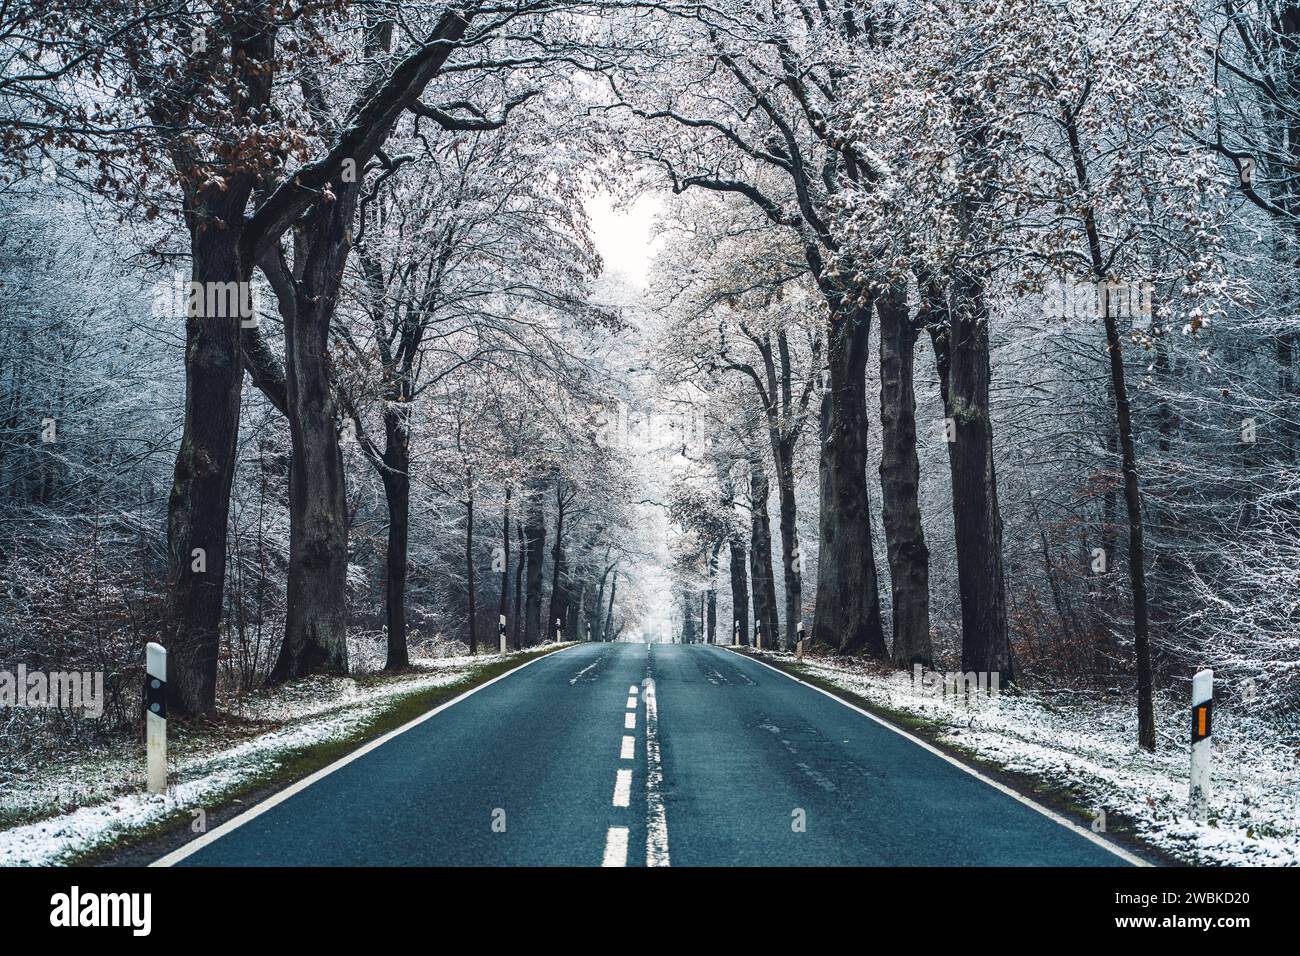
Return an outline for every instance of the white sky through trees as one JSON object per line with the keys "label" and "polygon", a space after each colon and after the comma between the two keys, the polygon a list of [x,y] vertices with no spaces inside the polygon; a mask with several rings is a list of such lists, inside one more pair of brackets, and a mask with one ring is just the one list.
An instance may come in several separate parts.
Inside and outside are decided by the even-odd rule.
{"label": "white sky through trees", "polygon": [[657,194],[643,194],[629,202],[620,202],[610,194],[601,192],[593,195],[587,202],[594,243],[603,260],[605,274],[622,274],[640,289],[646,288],[651,260],[662,244],[662,239],[654,236],[655,217],[661,212],[662,202]]}

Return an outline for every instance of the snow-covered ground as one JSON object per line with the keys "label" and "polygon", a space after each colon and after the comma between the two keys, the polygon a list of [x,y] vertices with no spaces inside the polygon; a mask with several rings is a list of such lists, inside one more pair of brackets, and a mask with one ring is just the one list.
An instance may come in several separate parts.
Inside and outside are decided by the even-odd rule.
{"label": "snow-covered ground", "polygon": [[[1007,692],[969,704],[913,686],[912,675],[902,671],[881,672],[859,660],[805,657],[806,672],[873,704],[926,721],[937,731],[939,741],[1011,771],[1027,774],[1066,794],[1101,826],[1102,814],[1127,817],[1142,840],[1187,863],[1206,865],[1300,865],[1300,755],[1278,739],[1277,728],[1227,705],[1216,706],[1213,725],[1212,800],[1208,822],[1198,824],[1188,816],[1189,704],[1167,695],[1157,697],[1158,752],[1152,755],[1136,747],[1136,705],[1127,695],[1049,691]],[[793,664],[792,655],[761,652],[761,656]]]}
{"label": "snow-covered ground", "polygon": [[[164,796],[143,793],[144,748],[132,742],[70,760],[57,760],[7,781],[0,798],[0,819],[24,818],[35,821],[0,831],[0,866],[66,864],[133,831],[157,824],[182,811],[192,814],[223,804],[235,790],[274,770],[305,747],[345,737],[363,727],[403,696],[459,682],[477,668],[499,661],[499,655],[425,657],[411,661],[415,673],[358,680],[351,678],[308,678],[223,705],[225,720],[214,723],[203,733],[169,741],[169,790]],[[521,658],[554,648],[548,645],[515,655]]]}

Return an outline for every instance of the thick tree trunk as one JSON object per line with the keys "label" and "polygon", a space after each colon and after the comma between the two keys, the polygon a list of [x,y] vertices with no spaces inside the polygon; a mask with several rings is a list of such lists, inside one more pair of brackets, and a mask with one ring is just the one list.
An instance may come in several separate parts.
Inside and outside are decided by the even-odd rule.
{"label": "thick tree trunk", "polygon": [[386,563],[387,567],[385,590],[387,628],[387,655],[385,670],[395,670],[409,667],[405,597],[408,562],[410,484],[409,475],[409,427],[404,404],[399,410],[390,403],[384,414],[385,436],[384,464],[387,470],[382,473],[389,520]]}
{"label": "thick tree trunk", "polygon": [[336,404],[329,359],[330,328],[349,245],[348,237],[355,204],[355,191],[349,190],[338,200],[317,208],[295,232],[295,307],[285,321],[287,395],[292,453],[290,472],[290,554],[286,633],[270,680],[277,682],[318,673],[345,674],[348,666],[346,632],[347,519],[344,470],[337,428]]}
{"label": "thick tree trunk", "polygon": [[732,631],[728,636],[728,641],[738,639],[742,646],[749,645],[749,601],[747,581],[747,556],[743,538],[739,535],[733,535],[729,543],[730,557],[730,574],[733,611]]}
{"label": "thick tree trunk", "polygon": [[914,387],[914,356],[917,328],[908,315],[905,288],[894,286],[876,302],[880,321],[880,356],[882,447],[880,470],[884,524],[892,589],[893,663],[907,670],[917,663],[931,667],[933,660],[929,624],[928,551],[923,532],[919,502],[919,464],[917,456]]}
{"label": "thick tree trunk", "polygon": [[989,364],[988,317],[982,287],[977,279],[957,282],[947,328],[931,327],[952,439],[948,444],[962,621],[962,671],[997,673],[1003,685],[1015,680],[1007,628],[1002,551],[1002,526],[997,498],[992,429],[989,413]]}
{"label": "thick tree trunk", "polygon": [[526,584],[525,631],[524,640],[525,646],[537,646],[544,638],[542,615],[542,596],[545,543],[545,515],[541,489],[534,486],[530,490],[525,528],[527,561]]}
{"label": "thick tree trunk", "polygon": [[819,471],[821,497],[819,523],[820,539],[817,594],[812,640],[841,654],[863,653],[882,660],[888,656],[882,623],[870,524],[870,505],[866,475],[866,449],[867,429],[865,382],[872,302],[868,301],[854,308],[833,301],[828,336],[829,381],[822,408],[822,441]]}
{"label": "thick tree trunk", "polygon": [[[256,180],[247,163],[224,164],[219,155],[196,155],[192,143],[170,150],[185,191],[185,219],[191,243],[191,308],[186,323],[184,422],[168,504],[168,590],[163,639],[169,653],[168,710],[174,716],[206,714],[214,709],[226,562],[229,501],[235,469],[243,376],[240,310],[208,309],[214,291],[233,288],[240,304],[244,306],[255,260],[243,241],[246,208]],[[276,25],[265,9],[247,10],[222,22],[222,45],[228,43],[231,67],[226,88],[208,91],[250,115],[261,112],[270,101],[273,78],[268,62],[275,56]],[[158,128],[176,128],[175,116],[162,104],[151,115]]]}
{"label": "thick tree trunk", "polygon": [[243,377],[239,315],[206,315],[201,299],[212,284],[245,283],[251,279],[252,265],[241,258],[237,223],[243,218],[242,206],[227,209],[224,223],[206,213],[190,215],[193,289],[198,290],[186,327],[185,373],[186,377],[185,417],[168,506],[168,592],[166,642],[169,656],[168,707],[173,715],[205,714],[214,708],[226,561],[229,502],[235,467]]}
{"label": "thick tree trunk", "polygon": [[755,635],[761,631],[764,649],[773,649],[779,639],[779,626],[774,583],[774,573],[771,560],[771,533],[767,502],[770,490],[769,479],[757,457],[750,460],[751,545],[750,553]]}

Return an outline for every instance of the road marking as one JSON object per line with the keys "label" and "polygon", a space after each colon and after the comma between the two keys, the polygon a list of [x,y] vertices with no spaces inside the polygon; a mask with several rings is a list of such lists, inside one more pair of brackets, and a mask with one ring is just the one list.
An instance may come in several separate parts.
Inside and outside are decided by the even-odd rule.
{"label": "road marking", "polygon": [[1024,805],[1033,809],[1069,830],[1103,848],[1133,866],[1148,867],[1153,865],[1139,857],[1102,838],[1087,828],[1026,797],[1002,783],[987,776],[910,733],[826,690],[740,651],[731,651],[755,663],[822,694],[908,740]]}
{"label": "road marking", "polygon": [[625,713],[625,729],[635,729],[636,725],[636,712],[630,711]]}
{"label": "road marking", "polygon": [[621,745],[620,759],[630,760],[634,759],[635,739],[633,736],[623,735]]}
{"label": "road marking", "polygon": [[598,658],[578,673],[568,681],[572,686],[584,675],[596,667],[602,662],[603,658]]}
{"label": "road marking", "polygon": [[616,827],[608,827],[602,863],[602,867],[626,867],[627,859],[629,831],[627,827]]}
{"label": "road marking", "polygon": [[505,672],[473,688],[374,740],[279,792],[207,833],[151,863],[149,867],[169,867],[247,823],[338,770],[467,698],[535,663],[550,657],[551,653],[540,654]]}
{"label": "road marking", "polygon": [[[653,677],[647,677],[643,696],[646,704],[646,738],[647,772],[646,776],[647,822],[646,865],[650,867],[670,866],[666,815],[661,791],[663,778],[659,743],[657,733],[657,698]],[[647,671],[651,665],[648,659]]]}
{"label": "road marking", "polygon": [[617,771],[615,787],[612,801],[614,807],[628,807],[630,803],[630,795],[632,780],[632,769],[619,769]]}
{"label": "road marking", "polygon": [[628,697],[626,706],[628,710],[636,710],[638,705],[638,699],[635,697]]}
{"label": "road marking", "polygon": [[638,687],[635,685],[629,685],[628,695],[634,696],[638,694]]}

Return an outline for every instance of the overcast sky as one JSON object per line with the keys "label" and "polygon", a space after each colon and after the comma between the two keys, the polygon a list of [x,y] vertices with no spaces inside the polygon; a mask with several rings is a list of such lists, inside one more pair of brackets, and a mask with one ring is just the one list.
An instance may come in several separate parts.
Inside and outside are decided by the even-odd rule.
{"label": "overcast sky", "polygon": [[652,221],[663,204],[657,195],[644,195],[629,204],[615,208],[612,197],[598,193],[587,201],[587,210],[591,220],[594,242],[603,259],[606,272],[622,273],[637,286],[645,288],[650,260],[660,245],[659,241],[651,242]]}

